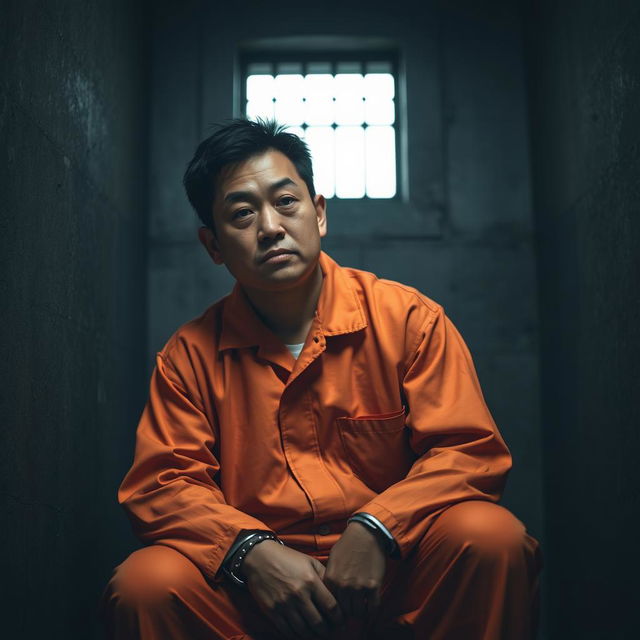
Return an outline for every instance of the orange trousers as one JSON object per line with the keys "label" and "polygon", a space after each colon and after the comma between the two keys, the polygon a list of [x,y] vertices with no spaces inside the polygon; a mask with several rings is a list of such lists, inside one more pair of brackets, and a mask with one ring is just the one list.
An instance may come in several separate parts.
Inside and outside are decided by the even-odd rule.
{"label": "orange trousers", "polygon": [[[542,567],[542,556],[538,542],[526,532],[524,525],[503,507],[485,501],[466,501],[447,508],[435,520],[418,544],[404,560],[389,560],[382,588],[380,606],[372,621],[349,618],[346,630],[335,634],[335,640],[356,640],[409,638],[435,640],[526,640],[534,638],[537,630],[539,603],[539,574]],[[280,636],[268,618],[259,609],[249,592],[230,585],[213,590],[198,569],[183,555],[164,545],[151,545],[134,552],[116,568],[100,599],[99,614],[110,638],[117,640],[277,640]],[[327,556],[316,555],[326,566]]]}

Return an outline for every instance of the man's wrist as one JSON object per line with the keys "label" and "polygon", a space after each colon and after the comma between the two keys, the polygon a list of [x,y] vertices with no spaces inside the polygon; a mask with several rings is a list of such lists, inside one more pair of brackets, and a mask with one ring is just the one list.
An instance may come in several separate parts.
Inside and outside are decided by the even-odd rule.
{"label": "man's wrist", "polygon": [[222,564],[223,571],[230,580],[239,586],[246,586],[243,579],[242,568],[245,558],[256,545],[267,540],[272,540],[277,542],[283,544],[281,540],[273,533],[268,531],[248,531],[238,536],[235,541]]}
{"label": "man's wrist", "polygon": [[276,539],[266,539],[268,540],[263,540],[260,546],[256,545],[249,551],[247,553],[239,569],[240,577],[244,579],[248,578],[252,572],[264,562],[264,557],[270,555],[275,551],[277,551],[277,546],[271,546],[279,543],[283,546],[282,542]]}
{"label": "man's wrist", "polygon": [[371,533],[375,535],[380,542],[385,553],[391,557],[397,557],[398,553],[398,546],[393,536],[384,525],[375,517],[365,512],[359,512],[348,518],[348,524],[352,522],[357,522],[367,528]]}
{"label": "man's wrist", "polygon": [[388,550],[387,543],[377,531],[358,520],[348,522],[347,529],[353,528],[359,532],[364,532],[364,535],[369,539],[373,539],[384,555],[388,556]]}

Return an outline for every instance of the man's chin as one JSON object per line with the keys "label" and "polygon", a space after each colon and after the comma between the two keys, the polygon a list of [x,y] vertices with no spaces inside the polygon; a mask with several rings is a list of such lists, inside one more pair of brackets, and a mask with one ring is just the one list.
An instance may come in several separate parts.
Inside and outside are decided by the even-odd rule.
{"label": "man's chin", "polygon": [[299,265],[289,265],[286,267],[274,268],[267,270],[263,270],[253,278],[250,282],[246,280],[242,285],[248,288],[274,292],[289,290],[303,285],[309,278],[313,270],[301,269]]}

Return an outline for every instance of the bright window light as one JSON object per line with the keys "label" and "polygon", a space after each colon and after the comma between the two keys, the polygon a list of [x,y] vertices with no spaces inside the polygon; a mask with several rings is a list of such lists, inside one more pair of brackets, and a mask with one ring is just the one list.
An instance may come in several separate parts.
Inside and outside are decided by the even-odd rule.
{"label": "bright window light", "polygon": [[312,157],[316,191],[328,198],[393,198],[396,193],[396,118],[395,85],[391,63],[386,61],[374,62],[346,61],[330,62],[316,62],[252,63],[247,66],[246,85],[246,115],[249,119],[274,118],[304,140],[309,147]]}

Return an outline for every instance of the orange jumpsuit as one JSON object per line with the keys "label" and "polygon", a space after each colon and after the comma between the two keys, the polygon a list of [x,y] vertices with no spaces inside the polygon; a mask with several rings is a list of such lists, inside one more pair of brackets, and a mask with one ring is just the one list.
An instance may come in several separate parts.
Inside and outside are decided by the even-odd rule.
{"label": "orange jumpsuit", "polygon": [[[389,622],[407,628],[419,638],[527,638],[535,625],[540,554],[538,544],[509,512],[497,505],[512,459],[485,403],[469,351],[441,306],[415,289],[360,270],[341,267],[323,251],[319,260],[324,279],[314,319],[298,360],[258,318],[240,286],[176,332],[157,356],[148,402],[138,426],[134,461],[117,494],[138,537],[148,544],[117,567],[100,603],[102,617],[113,638],[162,638],[159,628],[171,628],[170,638],[254,638],[273,629],[251,606],[249,595],[230,586],[219,567],[238,534],[247,528],[273,531],[287,545],[325,561],[351,515],[361,510],[377,517],[395,537],[402,559],[390,562],[385,587],[390,594],[383,602]],[[181,607],[163,607],[165,619],[149,622],[156,614],[141,611],[142,602],[157,601],[159,583]],[[393,584],[412,587],[403,597]]]}

